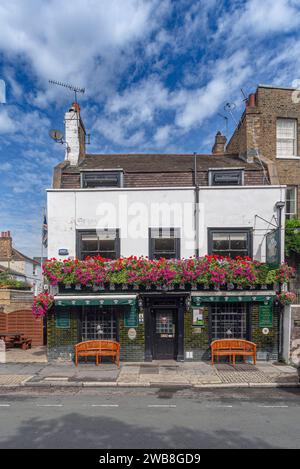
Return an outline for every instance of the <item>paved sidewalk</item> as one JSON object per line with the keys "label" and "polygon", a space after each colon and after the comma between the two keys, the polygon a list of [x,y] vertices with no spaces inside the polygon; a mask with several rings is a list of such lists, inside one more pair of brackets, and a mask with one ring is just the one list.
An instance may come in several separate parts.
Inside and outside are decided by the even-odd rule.
{"label": "paved sidewalk", "polygon": [[297,386],[299,382],[298,372],[294,367],[274,364],[267,362],[260,362],[255,366],[248,364],[239,364],[234,367],[226,363],[213,366],[207,362],[188,362],[180,363],[173,361],[156,361],[149,363],[123,363],[119,369],[115,364],[106,363],[96,367],[94,363],[82,363],[77,367],[71,362],[29,363],[12,363],[0,364],[0,386],[89,386],[104,387],[108,386],[129,387],[166,387],[170,386],[191,387],[218,387],[251,386]]}

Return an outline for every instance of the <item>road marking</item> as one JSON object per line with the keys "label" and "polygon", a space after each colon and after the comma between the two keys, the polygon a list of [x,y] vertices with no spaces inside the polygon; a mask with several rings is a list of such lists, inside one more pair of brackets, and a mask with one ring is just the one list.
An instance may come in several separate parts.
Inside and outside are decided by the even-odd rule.
{"label": "road marking", "polygon": [[162,405],[156,404],[149,404],[148,407],[153,408],[169,407],[170,409],[170,407],[172,408],[176,408],[176,405],[166,405],[160,404]]}
{"label": "road marking", "polygon": [[119,407],[119,405],[117,404],[91,404],[92,407]]}
{"label": "road marking", "polygon": [[10,404],[0,404],[0,407],[10,407]]}
{"label": "road marking", "polygon": [[220,408],[233,408],[233,405],[218,405],[215,407]]}
{"label": "road marking", "polygon": [[257,407],[264,408],[288,408],[288,406],[286,405],[260,405]]}
{"label": "road marking", "polygon": [[37,404],[38,407],[61,407],[64,405],[62,404]]}

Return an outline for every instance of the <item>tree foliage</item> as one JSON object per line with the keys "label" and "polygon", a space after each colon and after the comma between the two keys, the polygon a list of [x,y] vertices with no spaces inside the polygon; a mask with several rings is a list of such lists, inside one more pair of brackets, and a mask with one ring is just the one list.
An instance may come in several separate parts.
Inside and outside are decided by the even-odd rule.
{"label": "tree foliage", "polygon": [[300,255],[300,220],[298,219],[291,219],[286,221],[285,236],[285,252],[286,256],[290,256],[294,253],[296,253]]}

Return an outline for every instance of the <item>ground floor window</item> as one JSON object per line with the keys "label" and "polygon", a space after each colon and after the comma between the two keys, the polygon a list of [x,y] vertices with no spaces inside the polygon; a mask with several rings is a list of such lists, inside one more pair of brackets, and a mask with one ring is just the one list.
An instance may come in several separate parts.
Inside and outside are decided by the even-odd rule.
{"label": "ground floor window", "polygon": [[84,306],[82,314],[82,341],[100,339],[117,340],[117,326],[116,313],[113,307],[109,306],[104,307],[94,306]]}
{"label": "ground floor window", "polygon": [[249,322],[248,305],[244,303],[217,303],[213,305],[212,304],[210,313],[211,315],[211,340],[227,338],[232,338],[249,339]]}

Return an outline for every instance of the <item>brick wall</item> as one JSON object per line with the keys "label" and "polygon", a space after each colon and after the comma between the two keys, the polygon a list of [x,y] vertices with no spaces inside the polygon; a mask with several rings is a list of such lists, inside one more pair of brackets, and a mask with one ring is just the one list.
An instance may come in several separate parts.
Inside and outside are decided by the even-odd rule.
{"label": "brick wall", "polygon": [[290,118],[297,119],[297,133],[298,139],[297,144],[298,150],[297,155],[300,155],[300,103],[294,103],[292,99],[293,90],[258,87],[254,107],[247,107],[241,119],[239,126],[235,131],[227,146],[227,153],[236,152],[243,156],[246,152],[254,148],[258,149],[262,157],[275,162],[280,184],[293,185],[298,186],[298,214],[300,214],[300,167],[299,160],[276,158],[276,128],[277,118]]}
{"label": "brick wall", "polygon": [[2,232],[0,235],[0,259],[3,260],[10,260],[12,256],[12,239],[8,233],[10,232]]}
{"label": "brick wall", "polygon": [[[184,187],[191,187],[194,183],[194,177],[192,172],[183,172],[179,173],[175,172],[171,172],[167,173],[124,173],[124,187]],[[264,179],[263,171],[258,167],[255,169],[245,171],[245,185],[261,185],[267,183]],[[79,173],[69,172],[63,172],[62,174],[61,187],[65,189],[75,188],[76,189],[80,188],[80,178]],[[197,183],[201,186],[208,186],[208,171],[197,171]],[[241,159],[241,167],[243,167],[243,162]]]}

